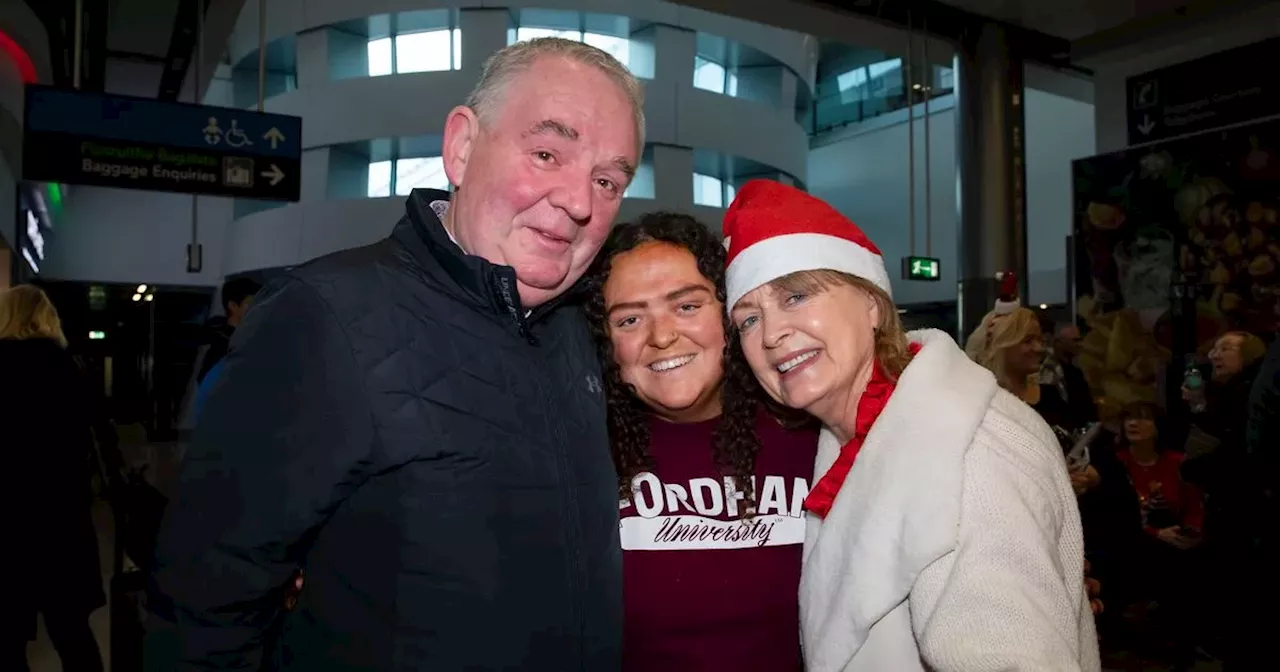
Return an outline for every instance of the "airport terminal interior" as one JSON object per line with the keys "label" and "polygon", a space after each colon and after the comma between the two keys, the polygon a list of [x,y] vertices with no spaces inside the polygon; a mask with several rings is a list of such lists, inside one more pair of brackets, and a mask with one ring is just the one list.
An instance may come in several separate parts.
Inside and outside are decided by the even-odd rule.
{"label": "airport terminal interior", "polygon": [[[1280,87],[1270,70],[1280,58],[1280,3],[1253,0],[303,0],[0,0],[0,307],[35,286],[56,309],[61,346],[77,363],[73,382],[36,382],[43,369],[0,355],[0,385],[43,423],[87,422],[94,436],[73,474],[72,520],[91,521],[97,546],[5,499],[6,529],[26,530],[10,550],[51,543],[58,563],[98,564],[102,595],[86,617],[98,650],[70,641],[78,630],[42,612],[25,656],[33,671],[143,670],[153,561],[166,504],[182,496],[184,455],[200,428],[205,378],[240,346],[239,325],[257,297],[275,296],[313,260],[387,240],[420,197],[441,218],[460,189],[455,125],[492,54],[549,36],[593,47],[615,59],[643,91],[643,137],[611,221],[619,226],[655,212],[687,214],[718,236],[745,194],[762,179],[805,192],[860,228],[885,266],[902,328],[948,333],[963,351],[1000,301],[1017,300],[1029,330],[1008,347],[1035,350],[1031,379],[1043,391],[1079,385],[1089,423],[1060,431],[1067,466],[1085,427],[1108,436],[1084,451],[1079,481],[1073,471],[1102,670],[1265,670],[1275,665],[1250,658],[1264,634],[1223,613],[1272,608],[1276,581],[1251,574],[1276,556],[1275,450],[1258,428],[1280,417],[1275,367],[1280,311]],[[1260,485],[1249,505],[1252,550],[1223,550],[1230,492],[1255,486],[1194,479],[1186,467],[1203,454],[1238,449]],[[62,433],[1,408],[0,441],[6,454],[46,452]],[[0,343],[23,336],[15,308],[0,310]],[[28,614],[20,608],[5,639],[16,642]],[[1148,420],[1160,438],[1144,440],[1129,425]],[[1119,541],[1130,512],[1135,542]],[[61,393],[83,383],[84,403]],[[360,322],[357,331],[392,327]]]}

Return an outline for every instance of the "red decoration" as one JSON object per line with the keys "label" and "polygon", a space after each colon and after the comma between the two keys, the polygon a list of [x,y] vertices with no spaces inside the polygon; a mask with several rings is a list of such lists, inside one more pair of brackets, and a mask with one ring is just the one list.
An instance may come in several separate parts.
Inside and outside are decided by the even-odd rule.
{"label": "red decoration", "polygon": [[[804,504],[806,509],[821,518],[826,518],[853,465],[866,437],[896,388],[896,381],[890,378],[878,362],[872,376],[858,403],[854,436],[842,448],[836,460],[828,471],[819,480],[806,498]],[[920,351],[920,344],[912,343],[908,348],[913,357]]]}

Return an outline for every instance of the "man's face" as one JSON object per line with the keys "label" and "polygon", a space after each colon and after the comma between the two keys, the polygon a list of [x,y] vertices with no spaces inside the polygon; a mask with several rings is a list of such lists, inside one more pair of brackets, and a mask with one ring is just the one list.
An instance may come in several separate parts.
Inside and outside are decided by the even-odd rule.
{"label": "man's face", "polygon": [[482,122],[466,107],[454,108],[446,122],[443,151],[446,174],[457,189],[449,210],[450,230],[466,252],[515,269],[522,305],[533,308],[561,294],[580,277],[603,244],[638,161],[634,115],[627,95],[607,75],[592,67],[559,57],[542,57],[508,83],[495,110]]}
{"label": "man's face", "polygon": [[238,302],[232,301],[226,302],[226,315],[228,324],[232,326],[239,326],[243,320],[245,314],[251,306],[255,296],[251,295]]}

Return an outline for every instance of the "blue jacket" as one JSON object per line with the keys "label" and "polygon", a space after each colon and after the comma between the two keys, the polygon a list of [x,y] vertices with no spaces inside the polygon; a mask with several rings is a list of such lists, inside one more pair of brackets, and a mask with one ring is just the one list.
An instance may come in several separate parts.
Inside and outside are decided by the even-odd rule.
{"label": "blue jacket", "polygon": [[192,420],[193,424],[198,422],[204,404],[220,375],[224,367],[225,357],[220,357],[204,374],[196,389],[194,402],[192,410]]}

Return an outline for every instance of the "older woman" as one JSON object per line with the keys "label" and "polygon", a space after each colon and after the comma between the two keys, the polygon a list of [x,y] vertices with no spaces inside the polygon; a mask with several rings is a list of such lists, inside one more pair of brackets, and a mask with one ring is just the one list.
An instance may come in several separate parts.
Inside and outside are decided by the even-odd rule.
{"label": "older woman", "polygon": [[726,215],[724,230],[728,239],[727,302],[747,360],[765,390],[781,404],[809,412],[823,424],[813,487],[805,502],[808,516],[800,594],[802,638],[807,668],[815,672],[905,670],[1096,670],[1099,665],[1093,622],[1083,583],[1083,548],[1076,504],[1057,439],[1036,413],[999,386],[991,374],[967,358],[948,335],[935,331],[903,333],[881,254],[859,229],[828,205],[790,187],[758,179],[744,186]]}

